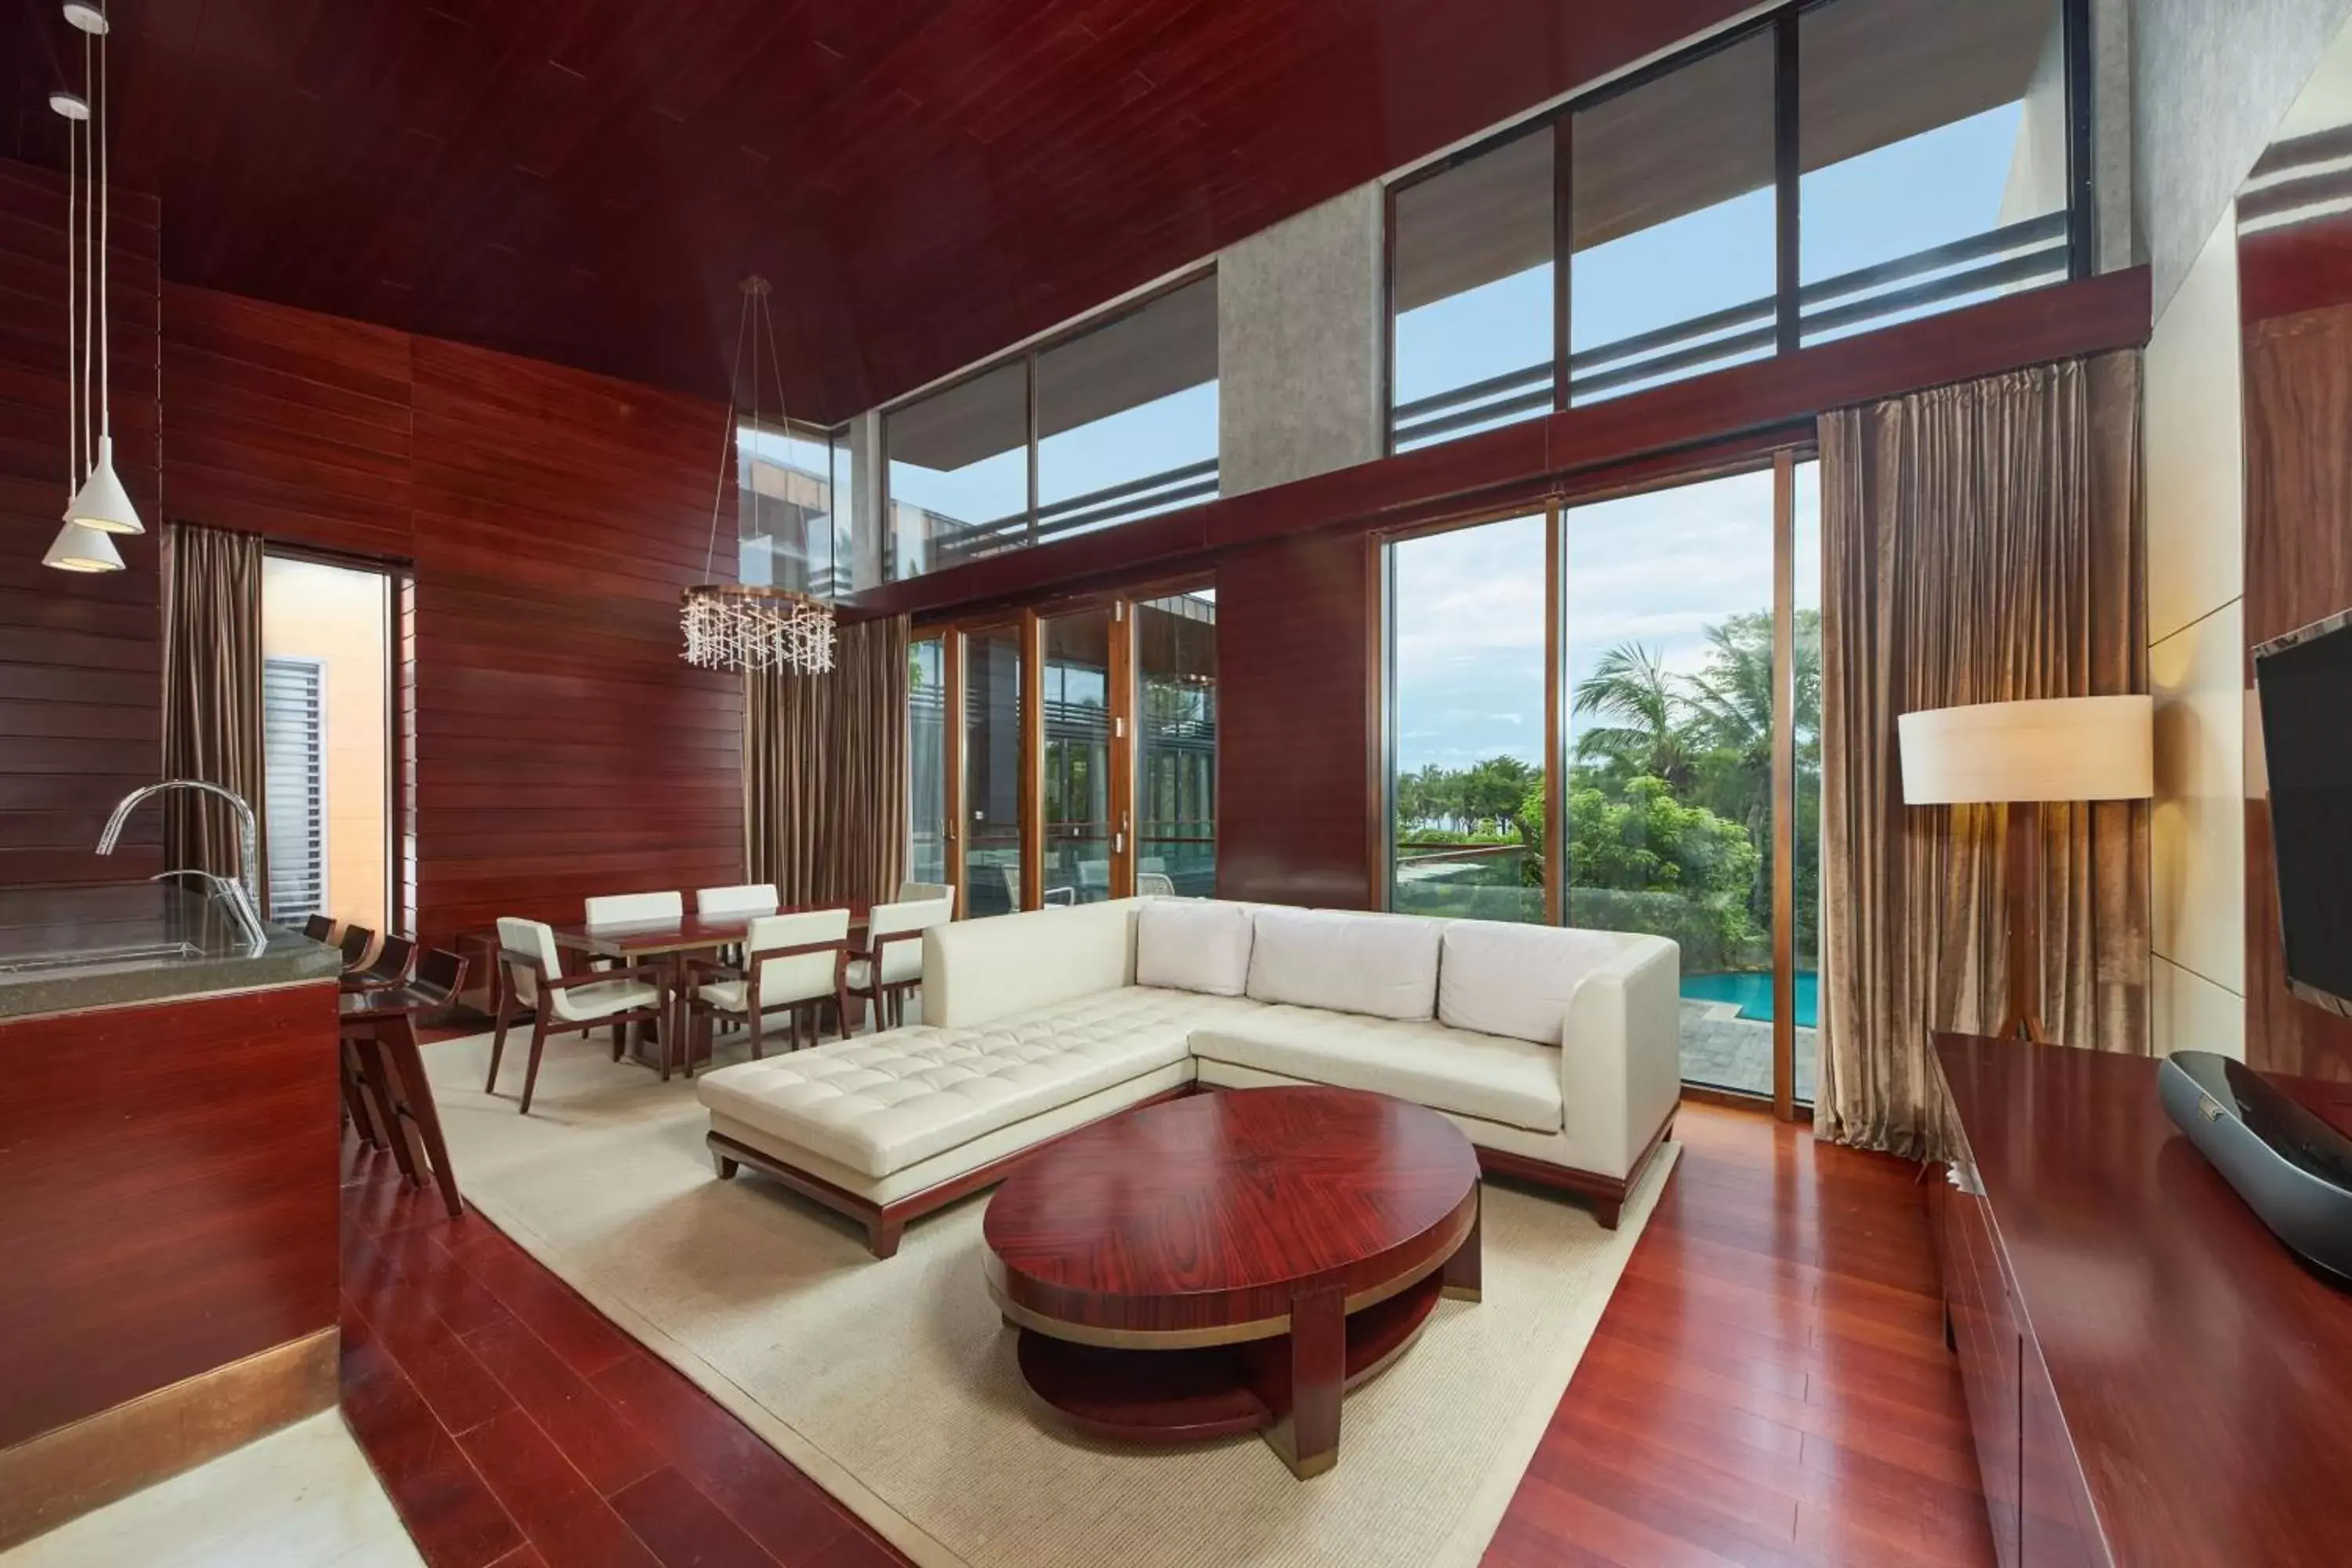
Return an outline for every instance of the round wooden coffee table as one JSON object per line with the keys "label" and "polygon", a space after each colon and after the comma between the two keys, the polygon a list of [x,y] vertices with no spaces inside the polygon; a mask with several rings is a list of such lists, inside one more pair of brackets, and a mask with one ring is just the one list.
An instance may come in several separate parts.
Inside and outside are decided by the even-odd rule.
{"label": "round wooden coffee table", "polygon": [[1046,1405],[1089,1435],[1163,1445],[1260,1431],[1301,1479],[1336,1463],[1343,1393],[1385,1368],[1412,1343],[1442,1294],[1475,1300],[1479,1287],[1479,1164],[1470,1142],[1438,1113],[1392,1098],[1351,1090],[1300,1087],[1202,1093],[1144,1108],[1077,1131],[1024,1161],[992,1197],[984,1222],[987,1282],[1006,1320],[1022,1331],[1018,1355],[1024,1379]]}

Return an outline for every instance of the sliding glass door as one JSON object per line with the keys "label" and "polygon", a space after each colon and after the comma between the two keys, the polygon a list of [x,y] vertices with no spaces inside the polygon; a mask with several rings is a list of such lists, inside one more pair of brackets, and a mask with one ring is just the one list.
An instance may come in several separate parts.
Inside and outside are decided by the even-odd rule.
{"label": "sliding glass door", "polygon": [[989,627],[964,635],[961,816],[963,910],[975,917],[1024,908],[1023,879],[1024,637],[1018,625]]}
{"label": "sliding glass door", "polygon": [[1144,600],[1106,598],[1047,615],[1025,611],[1014,621],[926,628],[910,655],[908,874],[957,886],[960,913],[975,917],[1133,895],[1210,896],[1215,888],[1216,622],[1214,591],[1203,585]]}
{"label": "sliding glass door", "polygon": [[1400,911],[1655,933],[1681,947],[1683,1076],[1695,1086],[1791,1104],[1812,1097],[1820,921],[1820,553],[1816,465],[1785,453],[1763,468],[1391,541],[1387,551],[1386,681],[1391,816],[1390,905]]}

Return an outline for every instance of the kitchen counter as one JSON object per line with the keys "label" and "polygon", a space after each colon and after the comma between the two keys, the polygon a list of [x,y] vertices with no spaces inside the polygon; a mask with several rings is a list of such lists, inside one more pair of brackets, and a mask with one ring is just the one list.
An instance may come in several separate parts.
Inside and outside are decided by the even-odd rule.
{"label": "kitchen counter", "polygon": [[331,978],[341,970],[341,952],[289,929],[269,926],[268,941],[257,952],[249,949],[217,900],[184,887],[163,883],[131,883],[0,890],[0,1020],[215,994]]}

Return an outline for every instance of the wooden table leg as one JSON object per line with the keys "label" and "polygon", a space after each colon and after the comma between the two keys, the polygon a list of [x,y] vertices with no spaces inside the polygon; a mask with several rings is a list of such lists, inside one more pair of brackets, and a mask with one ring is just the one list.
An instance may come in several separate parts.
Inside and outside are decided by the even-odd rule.
{"label": "wooden table leg", "polygon": [[421,1059],[412,1017],[405,1014],[386,1026],[381,1037],[387,1066],[401,1096],[401,1102],[422,1142],[423,1149],[449,1217],[462,1218],[464,1209],[430,1088]]}
{"label": "wooden table leg", "polygon": [[1346,1379],[1347,1339],[1344,1290],[1335,1286],[1294,1298],[1289,1337],[1290,1407],[1287,1415],[1265,1432],[1265,1439],[1300,1480],[1326,1473],[1336,1465]]}
{"label": "wooden table leg", "polygon": [[1443,1293],[1446,1298],[1474,1301],[1481,1300],[1483,1202],[1482,1186],[1479,1191],[1477,1210],[1469,1231],[1444,1266],[1441,1278]]}

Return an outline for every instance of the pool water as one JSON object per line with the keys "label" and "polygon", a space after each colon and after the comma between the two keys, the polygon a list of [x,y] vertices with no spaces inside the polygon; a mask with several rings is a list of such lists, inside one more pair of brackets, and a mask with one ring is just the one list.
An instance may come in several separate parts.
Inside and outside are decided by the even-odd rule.
{"label": "pool water", "polygon": [[[1696,1000],[1737,1003],[1741,1018],[1769,1022],[1773,1016],[1772,977],[1769,972],[1750,971],[1685,975],[1680,991],[1685,997]],[[1818,1026],[1818,973],[1814,971],[1799,971],[1795,976],[1796,1026],[1808,1028]]]}

